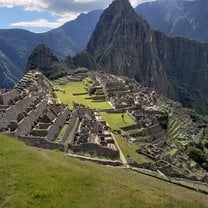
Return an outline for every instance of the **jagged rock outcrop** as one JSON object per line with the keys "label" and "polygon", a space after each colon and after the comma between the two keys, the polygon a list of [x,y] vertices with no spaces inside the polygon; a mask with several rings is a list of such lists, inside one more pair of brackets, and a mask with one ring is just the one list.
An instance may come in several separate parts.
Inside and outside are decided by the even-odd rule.
{"label": "jagged rock outcrop", "polygon": [[40,44],[33,50],[31,55],[29,56],[28,61],[26,68],[26,71],[35,70],[35,69],[39,69],[44,75],[49,76],[53,73],[54,73],[54,65],[58,65],[59,64],[59,60],[58,59],[50,50],[46,45],[42,44]]}
{"label": "jagged rock outcrop", "polygon": [[208,113],[207,103],[208,95],[208,88],[207,84],[208,78],[208,44],[203,44],[198,42],[180,38],[175,38],[169,37],[160,32],[152,30],[145,20],[137,14],[131,6],[128,0],[115,0],[103,13],[89,42],[86,49],[94,56],[98,64],[106,71],[121,75],[125,75],[131,78],[134,78],[146,86],[155,88],[160,93],[170,98],[178,100],[188,107],[193,107],[203,113]]}
{"label": "jagged rock outcrop", "polygon": [[49,78],[53,79],[62,76],[66,75],[69,71],[82,67],[86,68],[90,70],[96,70],[97,68],[98,67],[94,58],[89,52],[85,51],[79,53],[73,57],[69,55],[62,61],[59,60],[51,51],[46,45],[42,44],[39,44],[33,51],[29,57],[28,60],[26,68],[26,72],[37,69],[43,73],[43,74]]}

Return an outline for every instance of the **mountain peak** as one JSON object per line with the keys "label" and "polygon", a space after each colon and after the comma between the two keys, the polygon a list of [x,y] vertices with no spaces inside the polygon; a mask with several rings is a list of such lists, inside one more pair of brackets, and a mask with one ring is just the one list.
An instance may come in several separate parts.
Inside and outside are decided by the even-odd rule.
{"label": "mountain peak", "polygon": [[115,4],[119,6],[128,6],[126,5],[131,6],[130,2],[128,1],[130,0],[114,0],[111,4],[111,5],[115,5]]}
{"label": "mountain peak", "polygon": [[48,66],[52,63],[59,63],[59,61],[58,59],[45,44],[40,44],[34,49],[33,50],[30,56],[29,56],[26,68],[26,71],[35,70],[33,69],[38,69],[46,75],[50,74],[50,70],[51,71]]}
{"label": "mountain peak", "polygon": [[112,10],[117,13],[120,12],[122,12],[124,14],[131,12],[133,13],[131,14],[135,14],[135,12],[129,1],[130,0],[114,0],[109,6],[107,10],[105,11],[111,10],[112,12]]}
{"label": "mountain peak", "polygon": [[[106,70],[113,73],[117,74],[121,74],[128,75],[132,78],[136,76],[135,72],[138,70],[134,69],[137,66],[140,70],[145,70],[140,74],[146,75],[147,68],[151,68],[147,63],[144,68],[144,60],[148,57],[154,57],[154,50],[149,50],[150,44],[154,40],[152,36],[152,31],[146,21],[142,19],[142,17],[138,16],[128,0],[114,0],[110,5],[103,13],[87,46],[87,50],[94,56],[98,64],[102,66]],[[141,48],[145,48],[145,51],[148,51],[149,54],[144,55]],[[137,76],[141,77],[140,75]]]}

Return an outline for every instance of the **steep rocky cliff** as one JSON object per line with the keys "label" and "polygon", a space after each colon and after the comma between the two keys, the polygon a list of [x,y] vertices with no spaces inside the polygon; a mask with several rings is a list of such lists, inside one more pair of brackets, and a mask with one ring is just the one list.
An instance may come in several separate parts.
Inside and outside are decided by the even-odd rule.
{"label": "steep rocky cliff", "polygon": [[95,58],[98,64],[102,66],[102,68],[112,73],[126,75],[139,81],[145,85],[153,87],[164,93],[166,96],[168,87],[169,89],[166,75],[162,69],[162,66],[158,55],[154,33],[145,20],[144,20],[135,13],[128,0],[116,0],[111,4],[109,8],[104,11],[88,44],[87,49]]}
{"label": "steep rocky cliff", "polygon": [[126,75],[137,80],[146,86],[155,88],[158,92],[171,98],[177,99],[187,106],[192,107],[203,113],[208,113],[207,103],[208,95],[208,88],[206,84],[208,80],[208,44],[204,44],[181,38],[171,38],[160,32],[156,32],[150,28],[148,24],[137,14],[131,6],[128,0],[115,0],[103,13],[88,44],[87,49],[95,58],[98,64],[106,71],[121,75]]}

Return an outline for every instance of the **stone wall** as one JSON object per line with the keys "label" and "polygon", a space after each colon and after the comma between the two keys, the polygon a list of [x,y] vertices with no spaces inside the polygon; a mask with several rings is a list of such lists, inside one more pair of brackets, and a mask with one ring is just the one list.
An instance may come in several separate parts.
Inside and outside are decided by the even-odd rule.
{"label": "stone wall", "polygon": [[34,129],[31,131],[31,135],[39,137],[46,137],[48,133],[48,129]]}
{"label": "stone wall", "polygon": [[[77,110],[73,111],[71,117],[66,131],[62,139],[62,143],[65,143],[68,137],[70,132],[72,129],[76,121],[78,114],[77,116],[77,111],[75,111]],[[74,134],[77,132],[75,130]],[[73,138],[75,136],[73,135],[72,135]]]}
{"label": "stone wall", "polygon": [[133,125],[120,128],[124,131],[128,131],[133,130],[140,128],[140,125],[138,124]]}
{"label": "stone wall", "polygon": [[82,143],[84,144],[76,145],[68,144],[68,148],[73,150],[75,152],[80,152],[80,151],[82,152],[95,153],[99,156],[108,157],[112,159],[115,158],[119,158],[119,150],[115,150],[100,146],[100,145],[92,143]]}
{"label": "stone wall", "polygon": [[24,112],[33,102],[33,100],[31,96],[28,96],[26,97],[22,100],[19,101],[15,104],[16,110],[17,115],[20,113]]}
{"label": "stone wall", "polygon": [[13,90],[0,95],[0,99],[2,103],[0,104],[4,105],[8,105],[10,100],[15,98],[18,94],[18,91],[15,89]]}
{"label": "stone wall", "polygon": [[121,161],[117,160],[110,160],[100,159],[89,157],[78,155],[71,154],[67,154],[67,156],[74,158],[80,159],[85,161],[89,161],[104,165],[115,166],[122,166],[123,164]]}
{"label": "stone wall", "polygon": [[4,114],[2,114],[3,124],[4,122],[4,128],[5,128],[9,125],[12,120],[16,120],[17,116],[16,110],[15,106],[12,106],[8,108]]}
{"label": "stone wall", "polygon": [[50,141],[54,141],[55,138],[61,127],[63,127],[64,123],[66,122],[67,118],[70,114],[70,112],[68,108],[66,107],[64,111],[62,112],[61,113],[55,120],[53,124],[49,127],[48,132],[48,134],[46,138]]}
{"label": "stone wall", "polygon": [[17,130],[14,132],[15,136],[19,136],[26,135],[31,131],[32,127],[37,119],[37,118],[42,116],[44,111],[45,111],[47,104],[47,100],[42,100],[42,102],[37,105],[35,109],[29,112],[27,117],[26,117],[22,120],[20,121],[18,125],[19,125]]}
{"label": "stone wall", "polygon": [[19,136],[19,140],[23,141],[24,143],[28,145],[37,147],[45,149],[49,149],[52,150],[57,149],[64,152],[66,149],[66,148],[63,144],[59,143],[51,142],[44,138],[40,137],[21,136],[20,138]]}
{"label": "stone wall", "polygon": [[18,101],[15,105],[13,105],[6,109],[5,113],[1,114],[0,117],[2,122],[0,122],[0,129],[2,128],[6,128],[10,123],[12,121],[17,121],[17,118],[18,114],[22,113],[23,112],[29,107],[32,102],[33,101],[31,97],[27,96],[29,97],[26,97],[22,100]]}
{"label": "stone wall", "polygon": [[4,119],[3,118],[3,114],[0,114],[0,132],[2,128],[3,130],[5,127]]}

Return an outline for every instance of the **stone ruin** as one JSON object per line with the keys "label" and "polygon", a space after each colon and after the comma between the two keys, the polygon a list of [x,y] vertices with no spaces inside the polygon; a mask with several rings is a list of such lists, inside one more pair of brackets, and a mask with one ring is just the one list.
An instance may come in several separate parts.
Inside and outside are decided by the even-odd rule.
{"label": "stone ruin", "polygon": [[64,147],[54,142],[55,136],[59,130],[69,118],[70,112],[67,107],[62,104],[56,104],[51,95],[51,90],[52,90],[50,82],[40,73],[37,71],[30,71],[19,81],[13,90],[1,90],[0,95],[0,129],[1,131],[19,138],[27,143],[35,146],[52,149],[56,148],[64,150]]}
{"label": "stone ruin", "polygon": [[119,151],[114,139],[114,138],[109,128],[99,112],[95,112],[92,110],[82,105],[76,104],[75,105],[75,110],[79,119],[79,123],[77,132],[72,140],[69,145],[71,149],[73,149],[76,153],[77,151],[82,152],[86,152],[98,155],[99,156],[113,158],[119,158]]}
{"label": "stone ruin", "polygon": [[[53,95],[53,88],[51,84],[42,74],[37,71],[29,71],[17,84],[13,90],[0,90],[0,131],[12,135],[22,140],[27,144],[42,148],[53,149],[58,149],[62,151],[72,151],[75,153],[87,153],[101,157],[116,159],[119,157],[119,151],[111,131],[102,118],[101,114],[84,106],[74,103],[74,108],[71,112],[67,106],[57,102]],[[132,142],[138,146],[137,152],[144,155],[151,160],[151,162],[139,164],[133,164],[138,167],[147,168],[153,170],[159,170],[170,176],[180,177],[192,179],[197,179],[195,175],[199,172],[197,165],[188,156],[183,153],[182,149],[191,142],[199,142],[203,135],[204,129],[193,123],[189,115],[186,114],[184,109],[177,103],[161,97],[152,89],[142,87],[134,81],[125,77],[119,77],[107,74],[93,73],[91,75],[96,89],[104,94],[105,98],[111,103],[114,108],[111,112],[126,112],[129,116],[133,118],[136,124],[122,128],[126,133],[125,137],[128,142]],[[78,80],[86,75],[73,77]]]}
{"label": "stone ruin", "polygon": [[[137,152],[144,155],[152,161],[148,163],[137,164],[133,160],[133,164],[138,167],[147,168],[153,170],[159,170],[170,176],[181,177],[191,179],[197,179],[198,168],[197,166],[182,150],[191,142],[200,142],[203,135],[204,129],[197,125],[196,123],[192,122],[190,116],[187,114],[185,109],[178,103],[160,96],[151,88],[142,87],[137,83],[135,81],[125,77],[119,77],[115,75],[101,73],[96,73],[93,78],[97,84],[103,88],[107,100],[111,103],[114,108],[113,113],[122,112],[127,112],[134,120],[137,124],[121,128],[128,133],[124,136],[128,142],[132,142],[139,146]],[[206,174],[201,168],[202,175]]]}
{"label": "stone ruin", "polygon": [[[111,159],[119,157],[119,152],[117,147],[114,142],[114,139],[106,124],[103,120],[100,114],[82,106],[75,104],[74,110],[70,111],[67,106],[56,102],[58,101],[53,97],[52,88],[50,81],[38,71],[34,70],[27,73],[16,85],[14,89],[10,90],[0,90],[0,131],[16,137],[25,142],[26,144],[42,148],[51,149],[58,149],[62,151],[86,152],[95,154],[99,156],[111,158]],[[82,75],[80,78],[86,76]]]}

